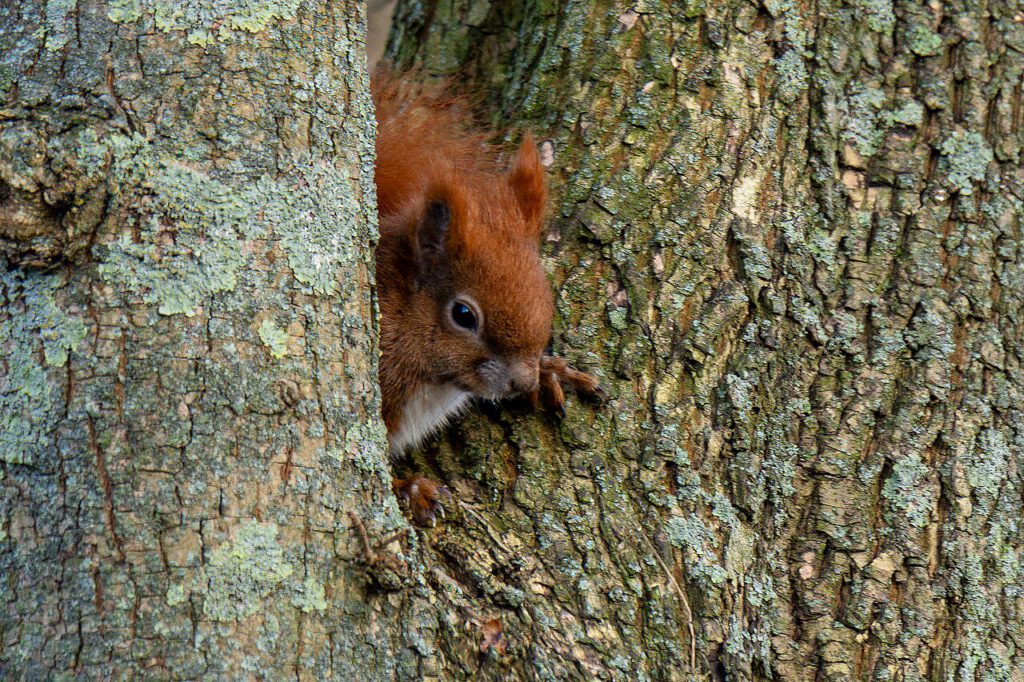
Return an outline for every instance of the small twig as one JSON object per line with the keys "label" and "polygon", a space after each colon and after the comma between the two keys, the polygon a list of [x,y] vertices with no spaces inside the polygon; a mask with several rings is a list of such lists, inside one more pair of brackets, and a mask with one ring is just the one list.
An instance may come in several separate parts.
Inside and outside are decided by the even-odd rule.
{"label": "small twig", "polygon": [[404,540],[408,535],[410,531],[410,527],[405,527],[397,530],[379,541],[376,546],[376,550],[379,551],[386,547],[397,540]]}
{"label": "small twig", "polygon": [[367,530],[359,515],[349,510],[348,514],[360,538],[363,548],[366,560],[368,564],[376,563],[379,557],[378,553],[392,543],[397,540],[405,539],[410,531],[408,527],[400,528],[386,536],[374,545],[371,544]]}
{"label": "small twig", "polygon": [[408,527],[402,528],[390,533],[375,545],[371,543],[370,537],[359,515],[349,510],[348,514],[361,543],[368,577],[379,586],[388,591],[395,591],[401,589],[407,584],[410,568],[406,560],[396,553],[386,548],[394,541],[405,539],[410,531]]}
{"label": "small twig", "polygon": [[365,558],[368,565],[373,565],[376,561],[376,554],[371,546],[367,531],[360,517],[354,511],[349,511],[348,514],[361,540],[363,547]]}

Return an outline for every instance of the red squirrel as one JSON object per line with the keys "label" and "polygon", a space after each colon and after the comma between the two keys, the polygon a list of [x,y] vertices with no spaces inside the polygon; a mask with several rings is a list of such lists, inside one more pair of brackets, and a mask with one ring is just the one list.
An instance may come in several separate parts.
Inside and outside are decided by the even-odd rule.
{"label": "red squirrel", "polygon": [[[381,317],[381,354],[379,371],[383,414],[392,456],[397,457],[435,432],[476,397],[494,401],[522,394],[559,411],[564,403],[563,382],[586,395],[602,396],[595,378],[544,352],[552,332],[553,296],[539,255],[548,188],[533,137],[527,132],[508,170],[497,165],[498,149],[486,144],[486,135],[472,126],[464,101],[445,92],[379,69],[370,81],[377,121],[376,181],[380,238],[376,253],[377,286]],[[395,492],[408,503],[413,518],[420,524],[433,523],[436,514],[444,514],[439,498],[448,491],[422,476],[394,480]]]}

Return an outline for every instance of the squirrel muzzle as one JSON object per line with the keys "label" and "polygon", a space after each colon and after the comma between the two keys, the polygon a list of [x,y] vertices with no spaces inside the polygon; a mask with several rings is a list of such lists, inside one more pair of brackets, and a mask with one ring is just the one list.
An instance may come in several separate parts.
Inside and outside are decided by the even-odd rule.
{"label": "squirrel muzzle", "polygon": [[499,399],[535,391],[539,385],[539,358],[516,358],[504,362],[497,359],[490,359],[480,364],[477,369],[477,374],[483,389],[480,393],[484,398]]}

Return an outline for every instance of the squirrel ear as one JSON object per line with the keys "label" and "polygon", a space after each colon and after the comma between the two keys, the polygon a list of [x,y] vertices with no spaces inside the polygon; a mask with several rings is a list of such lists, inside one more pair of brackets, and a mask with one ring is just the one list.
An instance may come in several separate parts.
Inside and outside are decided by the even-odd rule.
{"label": "squirrel ear", "polygon": [[416,248],[418,260],[422,262],[436,258],[444,253],[445,248],[444,243],[451,221],[451,209],[445,201],[435,200],[428,204],[424,213],[416,227]]}
{"label": "squirrel ear", "polygon": [[542,226],[542,219],[545,211],[547,192],[545,172],[540,160],[532,133],[526,132],[510,171],[508,180],[528,227],[528,234],[539,236]]}

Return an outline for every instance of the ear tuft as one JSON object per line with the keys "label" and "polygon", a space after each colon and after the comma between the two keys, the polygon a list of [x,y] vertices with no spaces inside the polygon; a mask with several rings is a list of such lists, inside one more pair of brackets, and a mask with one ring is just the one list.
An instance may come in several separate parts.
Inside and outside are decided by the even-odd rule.
{"label": "ear tuft", "polygon": [[546,207],[547,190],[545,172],[540,160],[532,133],[526,132],[508,176],[509,183],[526,223],[527,236],[539,236],[543,225],[543,219]]}

